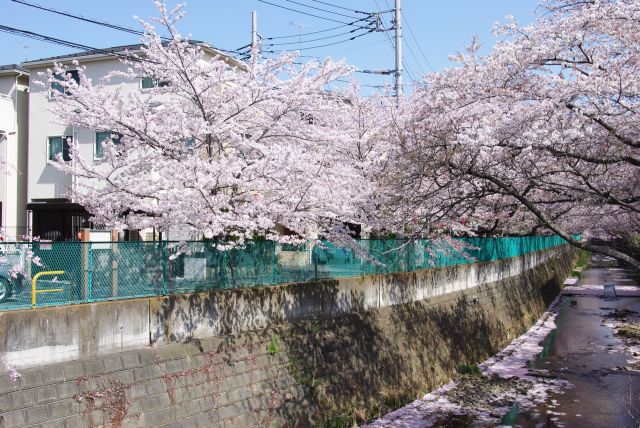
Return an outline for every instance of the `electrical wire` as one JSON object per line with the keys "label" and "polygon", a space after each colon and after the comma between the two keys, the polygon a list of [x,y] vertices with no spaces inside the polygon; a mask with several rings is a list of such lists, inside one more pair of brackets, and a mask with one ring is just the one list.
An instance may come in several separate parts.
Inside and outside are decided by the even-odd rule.
{"label": "electrical wire", "polygon": [[311,0],[314,1],[314,2],[341,9],[346,10],[357,13],[366,14],[369,12],[366,12],[355,10],[350,9],[342,6],[336,5],[335,4],[319,0]]}
{"label": "electrical wire", "polygon": [[[369,87],[378,89],[385,88],[385,85],[373,85],[361,83],[359,83],[360,86]],[[351,84],[352,82],[342,79],[335,79],[335,81]]]}
{"label": "electrical wire", "polygon": [[[78,20],[102,26],[135,35],[142,36],[146,33],[142,31],[133,29],[129,27],[126,27],[98,20],[77,15],[32,3],[22,0],[10,0],[10,1],[30,7]],[[239,52],[215,47],[215,49],[225,52],[239,54]],[[160,36],[161,39],[165,41],[170,41],[171,38]]]}
{"label": "electrical wire", "polygon": [[[426,74],[420,63],[409,42],[409,40],[405,39],[406,41],[406,46],[410,54],[422,75]],[[415,82],[415,79],[411,76],[412,74],[408,67],[403,58],[403,64],[406,67],[412,81]],[[408,21],[407,21],[405,17],[404,25],[405,23],[409,29],[410,29]],[[387,0],[385,0],[385,4],[389,7]],[[404,15],[401,10],[402,16],[404,19]]]}
{"label": "electrical wire", "polygon": [[348,15],[342,13],[336,12],[331,11],[326,9],[313,6],[293,0],[285,0],[285,1],[305,7],[336,15],[339,16],[346,17],[350,19],[356,19],[354,16]]}
{"label": "electrical wire", "polygon": [[422,49],[420,44],[415,36],[413,31],[403,11],[401,11],[401,13],[406,24],[410,34],[418,48],[418,49],[425,61],[427,65],[431,71],[435,71]]}
{"label": "electrical wire", "polygon": [[[354,29],[349,31],[329,36],[322,37],[313,39],[310,39],[302,41],[302,43],[307,43],[317,41],[324,40],[348,34],[352,34],[355,32],[362,31],[362,29]],[[294,44],[298,44],[301,42],[295,41],[294,42],[272,43],[262,45],[266,47],[271,46],[291,45]]]}
{"label": "electrical wire", "polygon": [[267,37],[263,38],[263,40],[269,40],[289,38],[311,35],[327,32],[346,27],[359,22],[369,19],[369,17],[365,17],[367,18],[362,18],[347,24],[334,27],[322,30],[298,34]]}
{"label": "electrical wire", "polygon": [[[15,28],[2,25],[0,25],[0,31],[29,38],[36,40],[43,41],[68,47],[81,50],[93,51],[111,56],[128,59],[134,61],[145,61],[145,59],[103,49],[97,48],[82,44],[48,36],[30,31]],[[146,60],[146,61],[150,62],[152,61]]]}
{"label": "electrical wire", "polygon": [[[384,39],[383,40],[379,40],[375,42],[365,44],[361,45],[351,48],[332,52],[328,54],[328,56],[332,56],[338,54],[355,50],[375,45],[376,45],[387,42]],[[359,72],[361,71],[356,71]]]}
{"label": "electrical wire", "polygon": [[418,68],[423,75],[426,74],[425,72],[413,51],[413,50],[408,42],[406,45],[408,49],[410,54]]}
{"label": "electrical wire", "polygon": [[23,0],[10,0],[10,1],[30,7],[71,18],[103,26],[136,35],[140,35],[144,33],[134,29],[113,24],[107,22],[99,21],[93,19],[71,14],[69,13],[46,7],[36,4],[27,2]]}
{"label": "electrical wire", "polygon": [[[385,32],[386,40],[387,38],[390,47],[393,51],[395,49],[393,41],[392,42],[391,38],[387,32]],[[377,8],[380,9],[379,5],[378,4],[377,0],[374,0]]]}
{"label": "electrical wire", "polygon": [[[368,29],[370,30],[364,33],[360,34],[359,34],[350,38],[331,43],[330,43],[319,45],[308,47],[304,47],[304,50],[314,49],[324,47],[335,45],[351,41],[361,37],[365,36],[374,31],[376,31],[373,29]],[[266,50],[263,52],[270,53],[277,53],[276,51],[270,50]]]}
{"label": "electrical wire", "polygon": [[[405,60],[403,58],[402,62],[403,68],[410,80],[414,83],[415,81],[414,73],[412,71]],[[387,35],[389,42],[391,46],[391,49],[395,51],[395,45],[396,44],[391,41],[391,37],[386,32],[385,34]],[[384,0],[386,6],[390,8],[390,6],[387,0]],[[376,5],[379,8],[377,1],[378,0],[375,0]],[[394,22],[394,29],[396,24]]]}
{"label": "electrical wire", "polygon": [[363,28],[367,28],[368,27],[363,27],[355,24],[337,20],[330,18],[306,12],[280,5],[264,0],[257,0],[257,1],[276,7],[291,11],[305,15],[325,20],[342,24],[347,25]]}
{"label": "electrical wire", "polygon": [[[386,86],[382,85],[372,85],[360,83],[360,86],[365,86],[375,88],[383,88]],[[352,83],[352,82],[342,79],[338,78],[333,80],[341,82],[346,83]],[[298,62],[294,62],[291,64],[296,65],[305,65],[305,63]],[[364,73],[364,72],[356,70],[353,72],[360,73]],[[309,57],[312,58],[317,59],[314,57]]]}

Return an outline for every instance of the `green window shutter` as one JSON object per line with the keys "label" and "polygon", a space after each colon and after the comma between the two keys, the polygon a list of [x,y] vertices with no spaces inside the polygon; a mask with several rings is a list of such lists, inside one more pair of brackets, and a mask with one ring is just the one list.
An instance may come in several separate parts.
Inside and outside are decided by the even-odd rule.
{"label": "green window shutter", "polygon": [[95,158],[102,158],[104,153],[103,154],[103,150],[102,143],[110,139],[111,135],[111,131],[108,131],[104,132],[96,132],[95,141]]}
{"label": "green window shutter", "polygon": [[66,161],[71,161],[70,152],[70,143],[72,143],[73,139],[73,137],[65,136],[67,137],[63,137],[62,146],[63,160]]}
{"label": "green window shutter", "polygon": [[115,145],[121,144],[121,135],[115,132],[109,131],[102,131],[100,132],[96,132],[95,145],[95,158],[102,158],[104,154],[103,148],[102,144],[109,141],[109,140]]}
{"label": "green window shutter", "polygon": [[59,136],[52,137],[48,137],[48,160],[55,160],[57,154],[63,152],[63,137]]}
{"label": "green window shutter", "polygon": [[[64,87],[61,83],[53,82],[51,84],[51,91],[56,92],[69,94],[70,92],[64,88]],[[69,70],[65,73],[71,77],[69,78],[79,84],[80,83],[80,79],[78,70]],[[55,74],[54,77],[57,81],[63,82],[66,80],[66,76],[63,74]]]}
{"label": "green window shutter", "polygon": [[146,89],[153,88],[155,85],[154,79],[150,77],[144,77],[142,80],[141,85],[142,89]]}
{"label": "green window shutter", "polygon": [[[64,86],[63,88],[62,84],[55,82],[51,82],[51,91],[53,92],[64,93],[65,91]],[[64,77],[58,74],[57,73],[54,77],[56,80],[63,81]]]}

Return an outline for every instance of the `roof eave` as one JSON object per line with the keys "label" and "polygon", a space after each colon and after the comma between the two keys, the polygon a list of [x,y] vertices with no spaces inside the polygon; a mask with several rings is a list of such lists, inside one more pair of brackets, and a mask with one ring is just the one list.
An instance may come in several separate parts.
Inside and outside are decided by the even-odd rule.
{"label": "roof eave", "polygon": [[[103,53],[94,54],[75,56],[59,57],[25,62],[20,65],[28,70],[28,69],[39,68],[57,63],[68,64],[74,61],[91,62],[118,59],[119,56],[124,56],[124,54],[115,53],[111,54]],[[139,54],[143,51],[138,49],[139,50],[125,51],[120,51],[129,54]]]}
{"label": "roof eave", "polygon": [[29,75],[29,72],[25,69],[15,68],[10,69],[0,70],[0,75],[4,76],[7,75]]}

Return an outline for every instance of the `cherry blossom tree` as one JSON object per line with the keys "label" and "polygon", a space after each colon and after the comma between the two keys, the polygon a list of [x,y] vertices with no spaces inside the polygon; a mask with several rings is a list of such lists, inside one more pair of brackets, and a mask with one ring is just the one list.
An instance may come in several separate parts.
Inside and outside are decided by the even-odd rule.
{"label": "cherry blossom tree", "polygon": [[575,239],[571,234],[585,232],[595,236],[606,237],[637,234],[640,217],[640,120],[640,3],[632,0],[547,0],[540,3],[543,13],[533,24],[523,27],[514,22],[494,28],[501,40],[486,57],[478,56],[479,45],[475,40],[467,52],[454,57],[460,66],[427,77],[395,119],[388,135],[394,142],[395,171],[385,185],[401,219],[417,231],[439,228],[466,233],[528,233],[542,228],[558,234],[577,247],[611,256],[640,269],[640,262],[628,254],[613,248]]}
{"label": "cherry blossom tree", "polygon": [[[92,81],[79,66],[79,84],[74,81],[63,66],[58,65],[49,71],[48,80],[66,87],[52,107],[62,123],[82,128],[111,132],[111,138],[103,143],[104,156],[101,162],[83,158],[75,146],[71,148],[72,162],[56,161],[57,168],[79,178],[73,198],[90,212],[96,221],[119,229],[153,227],[164,231],[178,224],[188,224],[205,236],[235,245],[257,236],[283,240],[283,236],[273,233],[278,225],[297,233],[298,238],[308,238],[319,232],[327,236],[338,235],[340,222],[361,222],[370,219],[375,193],[368,174],[381,156],[373,148],[371,139],[377,124],[361,117],[372,101],[359,98],[355,89],[327,91],[327,85],[350,74],[350,68],[343,63],[329,60],[295,64],[295,55],[283,55],[275,59],[255,59],[247,64],[234,63],[224,56],[210,57],[199,44],[183,39],[176,30],[176,24],[184,13],[181,5],[170,11],[163,2],[156,2],[161,17],[142,23],[145,30],[143,53],[122,58],[129,70],[111,72],[98,82]],[[146,76],[163,83],[145,91],[126,91],[112,83],[116,80],[137,81]],[[170,33],[171,41],[163,41],[153,26],[159,24]],[[67,76],[61,82],[57,76]]]}

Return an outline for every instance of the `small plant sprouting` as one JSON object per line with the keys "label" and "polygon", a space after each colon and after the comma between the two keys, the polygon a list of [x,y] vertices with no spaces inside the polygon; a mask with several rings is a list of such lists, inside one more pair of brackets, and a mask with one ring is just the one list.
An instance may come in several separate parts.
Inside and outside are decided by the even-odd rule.
{"label": "small plant sprouting", "polygon": [[279,336],[274,336],[268,344],[267,347],[267,351],[269,355],[273,356],[281,351],[280,339]]}
{"label": "small plant sprouting", "polygon": [[461,374],[476,375],[480,375],[481,371],[479,367],[475,364],[462,364],[458,366],[458,373]]}

